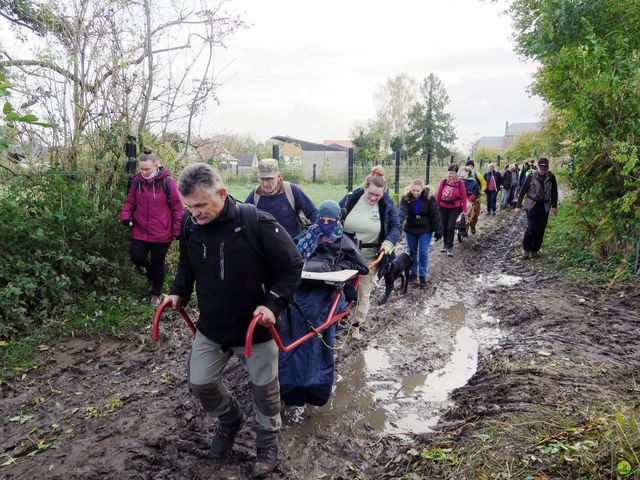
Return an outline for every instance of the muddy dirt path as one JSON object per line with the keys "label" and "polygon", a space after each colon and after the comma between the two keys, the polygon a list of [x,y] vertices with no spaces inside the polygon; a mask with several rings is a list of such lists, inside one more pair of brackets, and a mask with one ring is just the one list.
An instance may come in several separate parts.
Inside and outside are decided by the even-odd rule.
{"label": "muddy dirt path", "polygon": [[[373,306],[360,341],[348,337],[348,326],[338,335],[336,358],[337,381],[330,403],[324,407],[284,408],[280,446],[281,468],[270,478],[291,479],[334,478],[382,478],[389,458],[437,435],[433,430],[460,424],[471,415],[483,415],[504,408],[519,408],[531,401],[515,377],[496,391],[494,387],[499,383],[488,364],[496,351],[526,357],[532,349],[555,349],[561,339],[545,338],[548,319],[540,305],[523,306],[517,302],[518,296],[542,286],[552,291],[557,282],[517,258],[524,220],[509,213],[492,217],[482,215],[477,234],[456,245],[453,259],[439,252],[440,244],[432,245],[429,288],[421,290],[412,284],[406,297],[395,291],[385,307]],[[109,338],[75,338],[48,347],[39,367],[1,387],[0,411],[3,421],[0,436],[0,478],[93,478],[247,479],[254,454],[253,435],[248,424],[242,429],[229,462],[220,463],[207,458],[214,423],[204,415],[194,398],[187,392],[186,367],[191,338],[179,318],[162,324],[162,341],[152,344],[149,329],[125,340]],[[239,361],[233,358],[226,370],[227,383],[249,414],[248,379]],[[596,326],[588,331],[594,355],[601,355],[605,332]],[[618,345],[640,364],[636,338]],[[526,325],[526,335],[512,341],[510,332],[516,324]],[[527,385],[545,385],[545,378],[531,374]],[[623,313],[633,316],[631,306],[617,305]],[[373,299],[381,296],[381,284],[374,290]],[[452,404],[450,392],[470,382],[467,386],[455,392]],[[561,323],[561,313],[551,321]]]}

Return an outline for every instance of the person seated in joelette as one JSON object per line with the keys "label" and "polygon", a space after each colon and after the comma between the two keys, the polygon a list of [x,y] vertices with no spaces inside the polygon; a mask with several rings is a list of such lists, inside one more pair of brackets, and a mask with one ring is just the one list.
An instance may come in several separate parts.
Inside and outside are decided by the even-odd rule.
{"label": "person seated in joelette", "polygon": [[357,270],[359,274],[366,275],[369,271],[366,260],[351,238],[343,234],[343,228],[341,218],[341,210],[337,202],[330,200],[325,200],[318,207],[318,220],[310,225],[305,232],[296,237],[298,250],[305,262],[303,271],[324,272],[350,269]]}

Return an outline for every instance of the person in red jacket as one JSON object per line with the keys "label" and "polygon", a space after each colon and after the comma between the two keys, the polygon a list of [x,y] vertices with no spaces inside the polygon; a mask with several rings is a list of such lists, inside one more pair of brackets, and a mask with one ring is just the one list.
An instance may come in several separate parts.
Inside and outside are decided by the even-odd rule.
{"label": "person in red jacket", "polygon": [[444,233],[444,243],[442,252],[446,252],[448,257],[453,257],[453,245],[455,234],[455,224],[459,214],[467,211],[467,195],[465,185],[457,174],[458,168],[458,164],[450,164],[448,168],[448,176],[441,181],[436,196],[436,202],[439,207]]}
{"label": "person in red jacket", "polygon": [[155,306],[160,305],[165,273],[165,258],[171,242],[180,236],[180,222],[184,211],[175,180],[171,178],[168,170],[158,164],[158,159],[148,147],[138,159],[139,170],[132,182],[127,197],[120,214],[121,223],[131,230],[131,240],[130,253],[132,261],[146,276],[149,282],[144,292],[150,295],[150,303]]}

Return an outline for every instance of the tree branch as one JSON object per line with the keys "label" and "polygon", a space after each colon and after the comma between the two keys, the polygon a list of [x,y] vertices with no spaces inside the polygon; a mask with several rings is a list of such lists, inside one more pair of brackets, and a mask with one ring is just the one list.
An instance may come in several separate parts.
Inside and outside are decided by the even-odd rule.
{"label": "tree branch", "polygon": [[49,69],[67,78],[81,87],[86,90],[93,91],[94,87],[85,83],[82,79],[73,73],[51,62],[40,60],[4,60],[0,62],[0,68],[5,67],[11,67],[34,66]]}

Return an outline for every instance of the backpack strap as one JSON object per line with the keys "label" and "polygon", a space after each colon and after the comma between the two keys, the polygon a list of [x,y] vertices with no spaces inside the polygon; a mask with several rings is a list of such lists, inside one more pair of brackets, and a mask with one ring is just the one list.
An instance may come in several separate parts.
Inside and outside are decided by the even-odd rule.
{"label": "backpack strap", "polygon": [[244,231],[250,245],[253,250],[259,255],[264,258],[264,251],[261,239],[259,235],[259,224],[258,211],[255,205],[239,203],[235,204],[239,214],[241,224],[234,230],[237,232]]}
{"label": "backpack strap", "polygon": [[286,181],[282,181],[285,194],[290,205],[293,210],[297,213],[299,212],[296,208],[296,204],[295,199],[290,182]]}

